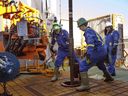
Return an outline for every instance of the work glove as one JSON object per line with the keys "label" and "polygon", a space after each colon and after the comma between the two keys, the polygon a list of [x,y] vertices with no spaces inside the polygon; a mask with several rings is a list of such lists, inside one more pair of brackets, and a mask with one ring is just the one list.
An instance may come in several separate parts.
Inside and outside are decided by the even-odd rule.
{"label": "work glove", "polygon": [[53,47],[52,45],[50,48],[50,51],[54,52]]}
{"label": "work glove", "polygon": [[85,53],[86,62],[89,64],[91,64],[90,55],[90,54]]}
{"label": "work glove", "polygon": [[57,52],[53,50],[53,45],[52,47],[51,45],[50,50],[52,53],[56,53]]}
{"label": "work glove", "polygon": [[44,61],[45,60],[45,56],[42,54],[40,53],[42,52],[38,52],[39,58],[40,60]]}
{"label": "work glove", "polygon": [[114,47],[113,45],[112,54],[112,55],[116,55],[117,51],[117,45],[115,45]]}
{"label": "work glove", "polygon": [[109,62],[109,58],[108,54],[107,54],[104,60],[105,64],[108,64]]}

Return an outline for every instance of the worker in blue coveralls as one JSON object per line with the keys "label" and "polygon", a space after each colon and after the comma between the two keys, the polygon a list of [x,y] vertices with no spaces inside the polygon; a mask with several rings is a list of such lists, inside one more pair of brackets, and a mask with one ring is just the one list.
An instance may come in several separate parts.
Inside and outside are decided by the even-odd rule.
{"label": "worker in blue coveralls", "polygon": [[107,51],[108,55],[108,60],[107,64],[108,62],[107,66],[108,70],[112,76],[116,76],[115,65],[117,54],[117,50],[120,34],[119,36],[119,32],[113,29],[112,23],[108,22],[106,22],[106,26],[104,31],[105,35],[105,44],[107,47],[107,49],[108,53]]}
{"label": "worker in blue coveralls", "polygon": [[[53,47],[56,41],[58,45],[58,47],[57,56],[55,62],[54,75],[51,80],[53,82],[58,80],[59,67],[62,65],[65,58],[65,57],[69,56],[69,35],[67,31],[61,28],[62,27],[58,24],[57,23],[53,24],[53,31],[52,35],[51,44],[50,50],[54,53]],[[75,53],[73,53],[74,55],[74,60],[79,63],[80,60],[76,57]]]}
{"label": "worker in blue coveralls", "polygon": [[107,82],[115,80],[111,77],[111,76],[107,70],[105,65],[104,64],[105,59],[107,54],[105,50],[105,49],[102,38],[101,37],[98,33],[88,26],[88,21],[84,18],[80,18],[79,20],[78,18],[77,24],[80,29],[80,30],[84,31],[85,43],[86,41],[87,47],[87,51],[85,55],[85,57],[80,63],[80,69],[81,85],[75,89],[78,91],[83,91],[87,90],[86,91],[90,89],[89,84],[88,74],[87,73],[88,71],[91,67],[96,65],[102,72],[103,70],[103,72],[105,76],[105,80],[103,81]]}

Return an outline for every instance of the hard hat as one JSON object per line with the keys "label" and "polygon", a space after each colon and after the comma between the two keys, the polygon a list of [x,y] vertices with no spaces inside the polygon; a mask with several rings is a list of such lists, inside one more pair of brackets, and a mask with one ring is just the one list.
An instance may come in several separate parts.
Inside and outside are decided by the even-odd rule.
{"label": "hard hat", "polygon": [[106,27],[112,26],[112,23],[110,22],[106,22]]}
{"label": "hard hat", "polygon": [[55,23],[53,23],[53,29],[56,30],[60,29],[61,27],[59,24]]}
{"label": "hard hat", "polygon": [[80,26],[88,23],[88,22],[85,18],[81,18],[79,20],[78,18],[77,24],[79,28]]}

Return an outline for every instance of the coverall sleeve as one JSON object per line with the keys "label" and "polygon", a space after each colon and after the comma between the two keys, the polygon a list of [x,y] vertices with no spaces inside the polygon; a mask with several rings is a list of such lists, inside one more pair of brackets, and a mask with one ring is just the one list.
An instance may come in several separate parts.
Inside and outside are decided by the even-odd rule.
{"label": "coverall sleeve", "polygon": [[84,33],[85,39],[86,44],[87,42],[87,46],[91,46],[94,47],[94,43],[95,35],[93,31],[94,30],[87,30],[85,34]]}
{"label": "coverall sleeve", "polygon": [[63,38],[64,40],[61,42],[62,46],[67,48],[69,45],[69,35],[67,31],[65,29],[63,32],[63,35],[64,33]]}
{"label": "coverall sleeve", "polygon": [[119,36],[120,38],[119,33],[118,31],[114,31],[113,34],[112,33],[114,44],[113,42],[112,53],[114,55],[116,55],[117,51],[118,41],[119,43]]}
{"label": "coverall sleeve", "polygon": [[55,33],[53,32],[54,33],[50,36],[52,37],[51,40],[51,44],[53,47],[56,41],[55,38]]}
{"label": "coverall sleeve", "polygon": [[87,44],[87,54],[91,54],[92,50],[94,50],[95,45],[94,42],[95,44],[95,39],[96,37],[94,32],[92,31],[94,30],[87,30],[84,35],[85,37],[85,41]]}
{"label": "coverall sleeve", "polygon": [[55,52],[53,49],[54,46],[56,41],[55,39],[55,35],[56,34],[52,33],[51,38],[51,44],[50,49],[54,54]]}
{"label": "coverall sleeve", "polygon": [[120,38],[119,33],[118,31],[114,31],[113,34],[114,45],[112,46],[117,46],[119,41],[119,36]]}

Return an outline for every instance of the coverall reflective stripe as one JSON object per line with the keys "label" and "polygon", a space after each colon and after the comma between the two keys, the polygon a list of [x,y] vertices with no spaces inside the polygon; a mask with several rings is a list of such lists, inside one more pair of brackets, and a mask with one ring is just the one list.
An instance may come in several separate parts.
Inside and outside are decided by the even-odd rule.
{"label": "coverall reflective stripe", "polygon": [[105,48],[103,44],[103,40],[102,40],[101,36],[92,29],[89,27],[85,30],[84,35],[85,39],[85,43],[86,41],[87,45],[91,45],[92,46],[88,46],[87,49],[87,55],[89,56],[90,64],[86,61],[88,61],[86,57],[80,62],[80,72],[87,72],[92,66],[97,65],[97,66],[100,70],[105,71],[106,69],[105,65],[104,64],[104,60],[106,56],[107,52],[106,54]]}
{"label": "coverall reflective stripe", "polygon": [[[69,56],[69,37],[67,36],[69,36],[67,31],[65,30],[60,30],[62,31],[58,34],[54,34],[53,38],[52,39],[52,45],[56,44],[55,43],[56,41],[58,45],[58,49],[57,56],[55,62],[55,67],[60,67],[62,64],[65,58],[65,57]],[[80,61],[76,56],[74,52],[73,55],[74,53],[73,57],[75,61],[79,63]]]}

